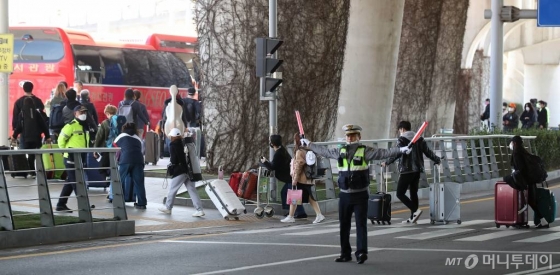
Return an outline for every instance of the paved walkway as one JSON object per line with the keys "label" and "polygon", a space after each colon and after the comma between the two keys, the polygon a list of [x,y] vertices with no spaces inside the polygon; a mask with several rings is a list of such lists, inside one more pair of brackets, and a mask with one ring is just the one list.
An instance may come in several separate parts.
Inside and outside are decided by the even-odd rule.
{"label": "paved walkway", "polygon": [[[205,217],[197,218],[191,216],[195,209],[191,207],[181,206],[175,206],[171,215],[161,213],[157,208],[162,207],[163,200],[167,195],[168,190],[163,188],[164,179],[160,178],[146,177],[145,182],[148,204],[146,210],[139,210],[135,209],[132,203],[126,203],[126,207],[129,220],[136,220],[136,233],[193,228],[226,226],[234,224],[259,221],[251,212],[241,216],[239,221],[225,221],[216,209],[205,209]],[[7,177],[9,189],[8,190],[11,201],[22,200],[30,200],[24,201],[12,202],[12,210],[38,213],[39,211],[37,198],[38,194],[35,180],[30,178],[26,179],[20,178],[12,179],[11,177]],[[88,192],[90,203],[96,207],[92,210],[94,218],[113,218],[112,205],[106,198],[107,192],[100,188],[91,188]],[[64,181],[49,181],[49,189],[52,198],[57,198],[59,195]],[[157,165],[147,165],[145,170],[165,169],[169,161],[167,157],[159,161]],[[77,205],[75,197],[71,197],[68,203],[68,207],[72,209],[76,209]],[[59,213],[55,212],[55,215],[70,215],[77,216],[76,210],[74,213]],[[187,191],[184,185],[179,191],[179,193]],[[54,207],[57,201],[56,199],[52,199],[51,203]]]}

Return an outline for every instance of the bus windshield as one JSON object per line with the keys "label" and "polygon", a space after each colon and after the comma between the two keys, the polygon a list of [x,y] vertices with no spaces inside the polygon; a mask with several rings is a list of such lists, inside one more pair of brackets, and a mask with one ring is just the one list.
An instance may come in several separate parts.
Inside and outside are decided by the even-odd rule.
{"label": "bus windshield", "polygon": [[59,34],[56,32],[48,30],[16,30],[11,32],[14,34],[14,61],[17,62],[27,61],[34,62],[52,62],[61,60],[64,56],[64,47]]}

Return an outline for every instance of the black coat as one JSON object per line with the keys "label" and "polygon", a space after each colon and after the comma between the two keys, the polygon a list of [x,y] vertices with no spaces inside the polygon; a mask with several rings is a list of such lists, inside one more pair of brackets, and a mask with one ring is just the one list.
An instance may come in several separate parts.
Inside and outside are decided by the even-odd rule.
{"label": "black coat", "polygon": [[[23,103],[24,99],[29,96],[22,96],[15,102],[13,110],[12,123],[12,129],[15,130],[19,121],[17,119],[23,107]],[[40,110],[38,111],[44,113],[44,105],[41,99],[35,96],[36,95],[31,95],[31,97],[33,101],[35,109]]]}
{"label": "black coat", "polygon": [[548,116],[546,108],[540,108],[542,109],[538,110],[538,124],[539,128],[541,126],[546,129],[548,126]]}
{"label": "black coat", "polygon": [[537,121],[537,116],[536,118],[535,112],[531,111],[524,111],[521,116],[520,119],[522,124],[522,128],[527,129],[533,127],[536,121]]}
{"label": "black coat", "polygon": [[170,164],[173,165],[171,176],[173,178],[180,175],[188,172],[187,168],[187,164],[186,155],[184,151],[184,147],[181,139],[177,139],[179,140],[171,141],[169,150],[170,154]]}
{"label": "black coat", "polygon": [[25,114],[22,112],[15,118],[20,122],[16,124],[16,128],[14,130],[13,136],[16,140],[20,134],[22,143],[33,142],[40,144],[42,140],[41,135],[42,133],[45,137],[49,137],[49,129],[40,112],[35,109],[31,109],[32,114]]}
{"label": "black coat", "polygon": [[[385,163],[388,165],[394,162],[395,160],[400,159],[398,165],[399,173],[403,174],[407,173],[418,172],[424,172],[424,155],[433,161],[437,164],[440,164],[440,159],[428,146],[424,139],[420,137],[415,144],[412,145],[412,149],[409,155],[403,154],[402,156],[395,158],[391,158]],[[410,140],[403,136],[399,136],[397,147],[404,147],[409,145]]]}
{"label": "black coat", "polygon": [[269,170],[275,171],[275,177],[279,180],[285,183],[291,183],[292,179],[290,175],[290,167],[291,157],[283,145],[274,154],[272,162],[268,161],[264,163],[265,167]]}

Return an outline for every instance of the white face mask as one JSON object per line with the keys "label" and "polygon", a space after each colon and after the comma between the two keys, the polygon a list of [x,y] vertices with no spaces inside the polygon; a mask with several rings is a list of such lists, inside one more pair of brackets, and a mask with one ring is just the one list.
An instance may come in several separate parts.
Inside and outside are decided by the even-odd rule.
{"label": "white face mask", "polygon": [[87,117],[87,115],[85,114],[81,114],[76,118],[81,121],[85,121]]}
{"label": "white face mask", "polygon": [[509,145],[510,150],[512,150],[513,152],[514,149],[512,141]]}
{"label": "white face mask", "polygon": [[508,111],[511,112],[513,111],[513,108],[508,108]]}
{"label": "white face mask", "polygon": [[530,108],[528,107],[525,108],[526,111],[530,111]]}

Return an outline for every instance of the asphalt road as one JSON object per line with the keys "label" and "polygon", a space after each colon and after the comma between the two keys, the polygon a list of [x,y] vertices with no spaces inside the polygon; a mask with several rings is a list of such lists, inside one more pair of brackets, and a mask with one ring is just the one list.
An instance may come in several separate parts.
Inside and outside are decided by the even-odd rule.
{"label": "asphalt road", "polygon": [[[369,259],[364,265],[358,265],[355,261],[344,263],[336,263],[332,260],[339,254],[338,222],[335,215],[330,215],[324,223],[313,225],[312,218],[289,225],[281,224],[279,215],[261,223],[238,225],[232,222],[232,226],[215,228],[203,228],[188,230],[160,232],[106,240],[0,251],[0,274],[234,274],[455,274],[560,274],[560,222],[552,223],[550,229],[537,230],[531,229],[496,228],[494,222],[494,206],[493,195],[480,198],[464,200],[461,207],[462,224],[430,225],[429,214],[425,210],[417,225],[404,225],[400,223],[407,214],[401,210],[394,211],[392,225],[368,225]],[[552,190],[560,197],[559,185],[554,185]],[[350,240],[355,246],[355,236]]]}

